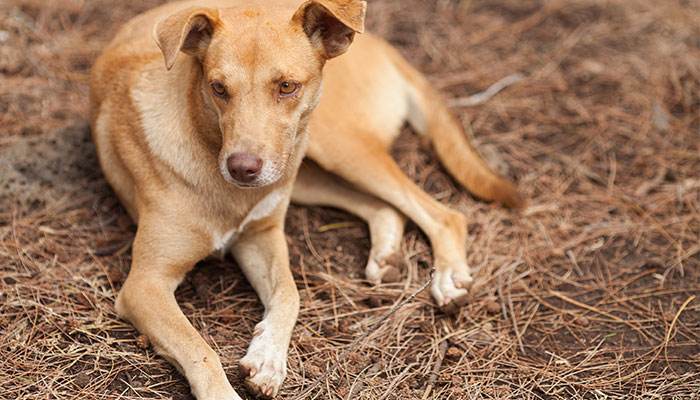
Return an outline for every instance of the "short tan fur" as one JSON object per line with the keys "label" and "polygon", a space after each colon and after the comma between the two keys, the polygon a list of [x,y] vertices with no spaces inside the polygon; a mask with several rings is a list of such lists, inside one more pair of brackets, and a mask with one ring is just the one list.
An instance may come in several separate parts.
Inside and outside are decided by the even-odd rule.
{"label": "short tan fur", "polygon": [[132,19],[120,31],[96,62],[91,75],[91,128],[105,176],[138,226],[130,271],[117,299],[116,310],[151,340],[155,349],[185,375],[197,400],[240,399],[226,377],[219,358],[188,321],[175,301],[174,290],[198,261],[215,252],[230,250],[265,306],[265,314],[240,365],[249,389],[262,396],[275,397],[286,375],[286,355],[299,307],[299,298],[289,266],[283,223],[288,202],[341,207],[369,221],[372,249],[365,273],[372,284],[401,278],[396,260],[406,217],[416,222],[429,238],[434,249],[436,272],[431,292],[440,306],[460,304],[472,279],[466,261],[466,217],[431,198],[402,173],[388,152],[406,120],[420,133],[430,138],[450,173],[476,196],[517,207],[521,201],[514,186],[488,169],[430,84],[385,41],[364,32],[365,2],[358,0],[199,0],[165,4]]}

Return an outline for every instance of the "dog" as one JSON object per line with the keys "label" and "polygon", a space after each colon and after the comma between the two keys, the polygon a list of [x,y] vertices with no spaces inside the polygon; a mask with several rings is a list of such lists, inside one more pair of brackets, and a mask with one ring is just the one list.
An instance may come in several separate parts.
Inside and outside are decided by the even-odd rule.
{"label": "dog", "polygon": [[116,300],[116,312],[149,338],[155,350],[185,375],[197,400],[240,399],[226,377],[219,358],[188,321],[176,303],[173,291],[197,262],[215,252],[230,251],[264,305],[266,311],[240,364],[247,386],[258,396],[275,397],[285,377],[287,352],[299,307],[299,298],[290,269],[283,225],[288,202],[336,207],[355,214],[369,222],[372,246],[366,269],[367,280],[374,283],[399,279],[396,257],[407,216],[426,233],[434,249],[435,271],[431,292],[439,306],[460,305],[472,280],[466,260],[466,218],[431,198],[401,172],[388,150],[406,120],[418,134],[430,139],[448,171],[477,197],[515,207],[522,202],[514,185],[487,168],[431,85],[385,41],[363,32],[366,2],[357,0],[199,0],[165,4],[127,22],[97,60],[91,72],[91,129],[105,177],[138,227],[133,245],[131,270]]}

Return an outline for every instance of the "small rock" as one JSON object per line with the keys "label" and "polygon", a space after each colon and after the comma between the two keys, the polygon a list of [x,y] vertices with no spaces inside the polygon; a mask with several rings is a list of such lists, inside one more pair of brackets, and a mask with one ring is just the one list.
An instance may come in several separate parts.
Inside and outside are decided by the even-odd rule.
{"label": "small rock", "polygon": [[378,308],[382,306],[383,304],[382,300],[380,297],[376,296],[372,296],[368,298],[367,301],[370,307],[374,308]]}
{"label": "small rock", "polygon": [[323,374],[323,370],[318,366],[313,364],[309,364],[304,366],[306,367],[304,368],[306,372],[309,377],[314,378],[321,376]]}
{"label": "small rock", "polygon": [[462,354],[462,352],[458,347],[452,346],[447,349],[446,354],[446,358],[452,360],[457,360],[461,358]]}
{"label": "small rock", "polygon": [[670,127],[670,116],[668,112],[656,101],[653,106],[652,113],[652,121],[655,128],[662,132],[668,131]]}
{"label": "small rock", "polygon": [[350,333],[352,330],[352,324],[350,321],[346,320],[341,320],[339,323],[338,328],[339,332],[344,333]]}
{"label": "small rock", "polygon": [[485,304],[486,311],[490,314],[497,314],[501,311],[501,307],[496,298],[492,296],[487,299],[487,300]]}
{"label": "small rock", "polygon": [[401,273],[397,268],[393,266],[389,266],[385,272],[382,278],[382,282],[387,283],[393,283],[397,282],[401,280]]}
{"label": "small rock", "polygon": [[80,321],[74,318],[71,318],[66,321],[66,326],[71,332],[80,328],[82,324],[81,323]]}
{"label": "small rock", "polygon": [[77,387],[82,388],[86,387],[90,382],[90,378],[88,374],[84,372],[81,372],[77,374],[73,380],[73,382]]}
{"label": "small rock", "polygon": [[589,59],[587,60],[586,60],[581,63],[581,67],[587,72],[591,74],[597,75],[605,71],[605,65],[599,62],[594,60]]}
{"label": "small rock", "polygon": [[354,364],[358,363],[362,361],[362,358],[359,353],[355,352],[353,352],[349,354],[348,353],[347,357],[350,362]]}
{"label": "small rock", "polygon": [[139,335],[136,339],[136,343],[139,348],[144,349],[144,350],[149,348],[150,342],[147,336],[145,335]]}

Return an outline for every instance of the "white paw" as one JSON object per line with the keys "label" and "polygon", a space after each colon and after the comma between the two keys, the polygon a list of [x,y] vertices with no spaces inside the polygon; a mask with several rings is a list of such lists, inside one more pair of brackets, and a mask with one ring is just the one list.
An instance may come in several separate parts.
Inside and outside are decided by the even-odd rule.
{"label": "white paw", "polygon": [[265,320],[256,326],[253,339],[249,347],[247,354],[241,359],[239,363],[241,374],[245,377],[248,388],[256,395],[271,398],[276,396],[286,376],[287,352],[286,348],[281,348],[273,339],[271,332],[266,332],[265,325]]}
{"label": "white paw", "polygon": [[431,292],[436,302],[440,307],[453,306],[462,307],[466,302],[468,293],[467,289],[471,286],[473,279],[467,267],[463,267],[456,270],[452,268],[445,268],[435,272],[431,289]]}

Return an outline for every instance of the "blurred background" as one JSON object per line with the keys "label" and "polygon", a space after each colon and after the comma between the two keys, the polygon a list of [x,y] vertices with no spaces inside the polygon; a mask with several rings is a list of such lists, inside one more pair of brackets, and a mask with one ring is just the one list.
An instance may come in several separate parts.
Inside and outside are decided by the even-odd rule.
{"label": "blurred background", "polygon": [[[421,293],[355,348],[348,345],[427,279],[432,259],[426,238],[411,224],[404,240],[404,278],[400,283],[369,287],[362,274],[369,248],[367,228],[356,218],[332,209],[291,207],[286,223],[293,269],[303,306],[290,351],[289,374],[280,398],[293,398],[311,386],[313,399],[697,398],[700,388],[700,239],[700,0],[369,0],[368,29],[390,41],[442,91],[482,153],[496,169],[518,181],[530,205],[519,214],[473,199],[453,182],[436,161],[431,149],[406,129],[393,151],[403,170],[435,197],[469,216],[469,259],[479,282],[468,305],[452,316],[435,308],[428,293]],[[115,315],[113,301],[128,271],[134,226],[101,176],[88,132],[88,82],[90,65],[123,22],[161,1],[1,0],[0,5],[0,360],[0,399],[82,399],[191,398],[184,379],[152,350],[147,340]],[[241,387],[236,368],[263,310],[257,298],[231,259],[204,261],[177,290],[178,299],[188,317],[219,354],[234,386]],[[475,105],[471,98],[505,77],[523,78]],[[327,377],[322,373],[337,363],[340,367]]]}

